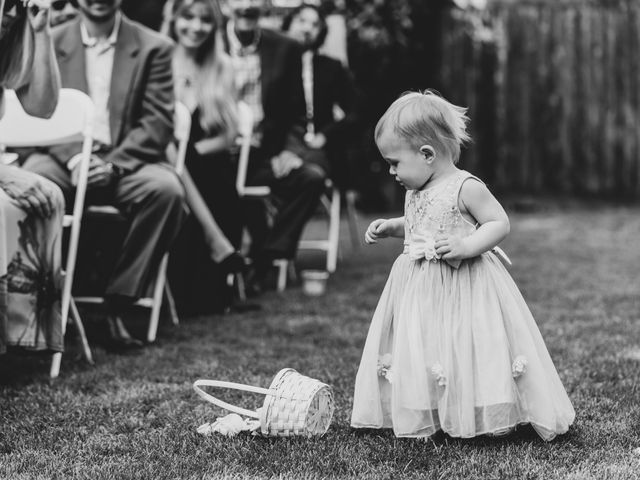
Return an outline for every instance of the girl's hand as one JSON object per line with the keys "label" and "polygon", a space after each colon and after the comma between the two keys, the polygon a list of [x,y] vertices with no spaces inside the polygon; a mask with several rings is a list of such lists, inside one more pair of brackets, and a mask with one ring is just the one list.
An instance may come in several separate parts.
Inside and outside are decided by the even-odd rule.
{"label": "girl's hand", "polygon": [[436,240],[435,245],[436,252],[439,257],[444,260],[461,260],[469,258],[471,257],[467,243],[464,238],[456,237],[443,237]]}
{"label": "girl's hand", "polygon": [[389,237],[392,233],[392,229],[393,225],[390,219],[375,219],[369,226],[365,234],[365,243],[370,244],[376,244],[378,239],[383,238]]}
{"label": "girl's hand", "polygon": [[28,15],[29,20],[33,29],[36,33],[44,31],[48,27],[49,21],[49,12],[51,5],[51,0],[27,0],[24,2],[27,7]]}

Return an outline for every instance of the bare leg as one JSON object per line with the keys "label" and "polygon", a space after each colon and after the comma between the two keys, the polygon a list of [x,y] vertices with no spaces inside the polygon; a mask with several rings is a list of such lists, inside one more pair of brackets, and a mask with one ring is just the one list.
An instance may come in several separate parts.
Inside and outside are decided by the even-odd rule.
{"label": "bare leg", "polygon": [[209,247],[212,258],[217,264],[236,251],[222,231],[213,217],[186,168],[182,175],[184,185],[186,193],[186,200],[195,217],[203,229],[206,243]]}

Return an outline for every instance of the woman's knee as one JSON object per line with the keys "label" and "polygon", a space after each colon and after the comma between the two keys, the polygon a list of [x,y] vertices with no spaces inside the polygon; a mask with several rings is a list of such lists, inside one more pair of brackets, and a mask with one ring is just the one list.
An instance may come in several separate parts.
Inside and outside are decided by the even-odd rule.
{"label": "woman's knee", "polygon": [[48,197],[51,203],[54,213],[64,214],[65,210],[65,198],[62,189],[57,185],[53,182],[43,177],[39,181],[43,182],[46,186]]}

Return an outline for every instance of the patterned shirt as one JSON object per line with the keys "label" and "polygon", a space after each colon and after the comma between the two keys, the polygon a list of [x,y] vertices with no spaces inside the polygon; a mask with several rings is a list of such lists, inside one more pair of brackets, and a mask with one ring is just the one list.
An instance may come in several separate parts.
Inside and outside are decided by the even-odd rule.
{"label": "patterned shirt", "polygon": [[254,135],[252,143],[255,146],[259,146],[261,142],[261,125],[264,118],[264,113],[262,104],[261,81],[261,70],[260,57],[257,48],[260,38],[259,29],[256,40],[250,45],[244,47],[235,34],[234,25],[230,20],[227,25],[227,35],[229,42],[229,51],[235,72],[235,80],[236,88],[238,92],[239,100],[245,102],[250,108],[253,114],[254,126]]}

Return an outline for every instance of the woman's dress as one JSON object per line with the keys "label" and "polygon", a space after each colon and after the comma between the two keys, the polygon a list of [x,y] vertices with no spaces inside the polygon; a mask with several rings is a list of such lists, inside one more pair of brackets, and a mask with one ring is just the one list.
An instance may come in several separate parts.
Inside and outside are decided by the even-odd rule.
{"label": "woman's dress", "polygon": [[40,350],[63,351],[63,343],[60,305],[62,280],[61,271],[61,255],[62,223],[64,212],[64,202],[62,194],[57,186],[40,177],[38,181],[50,183],[51,198],[54,211],[51,218],[46,219],[28,214],[16,206],[0,186],[0,354],[5,352],[9,347],[17,347],[28,350]]}
{"label": "woman's dress", "polygon": [[[182,229],[170,256],[169,274],[170,284],[179,310],[189,314],[221,312],[231,305],[233,298],[233,289],[227,285],[226,274],[211,258],[210,251],[204,240],[203,230],[194,217],[190,216]],[[200,124],[198,109],[193,114],[191,131],[186,158],[186,167],[201,195],[219,227],[236,250],[240,248],[243,225],[242,203],[235,186],[237,166],[234,156],[225,151],[209,155],[200,155],[196,150],[194,144],[207,136]]]}

